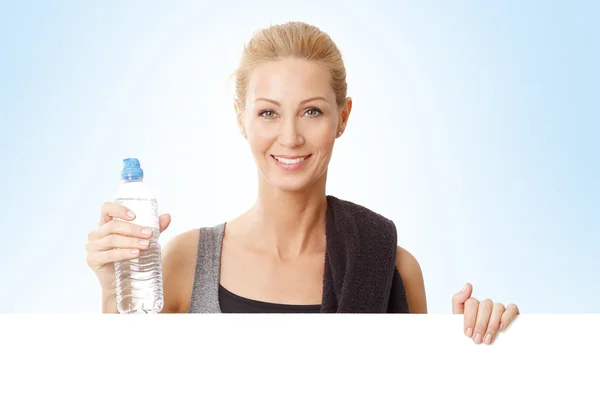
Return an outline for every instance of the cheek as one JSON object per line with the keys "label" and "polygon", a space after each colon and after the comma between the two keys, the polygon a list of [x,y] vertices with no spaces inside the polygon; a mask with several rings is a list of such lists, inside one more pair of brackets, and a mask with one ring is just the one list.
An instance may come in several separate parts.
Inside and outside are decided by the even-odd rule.
{"label": "cheek", "polygon": [[272,122],[268,122],[257,120],[250,120],[246,126],[247,128],[248,142],[253,152],[259,152],[267,150],[273,143],[276,140],[278,131],[276,125]]}
{"label": "cheek", "polygon": [[304,125],[302,131],[306,139],[310,144],[323,152],[331,151],[335,140],[335,134],[336,124],[329,119],[320,119],[316,120],[308,120]]}

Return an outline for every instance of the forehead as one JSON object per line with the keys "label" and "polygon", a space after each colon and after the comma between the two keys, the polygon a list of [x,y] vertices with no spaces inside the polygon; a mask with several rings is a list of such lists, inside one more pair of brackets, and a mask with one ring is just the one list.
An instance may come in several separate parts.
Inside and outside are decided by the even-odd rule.
{"label": "forehead", "polygon": [[336,98],[331,87],[329,73],[325,68],[314,62],[298,59],[285,59],[278,61],[266,62],[255,67],[249,77],[247,95],[250,102],[259,97],[271,98],[280,102],[302,100],[316,96],[323,96],[331,100]]}

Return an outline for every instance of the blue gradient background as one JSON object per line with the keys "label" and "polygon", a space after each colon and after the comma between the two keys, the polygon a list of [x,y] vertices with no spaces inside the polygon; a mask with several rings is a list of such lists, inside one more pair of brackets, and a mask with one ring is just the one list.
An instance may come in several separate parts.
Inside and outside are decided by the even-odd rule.
{"label": "blue gradient background", "polygon": [[518,303],[523,313],[600,313],[600,246],[599,133],[600,7],[597,2],[444,2],[440,1],[386,2],[248,2],[68,1],[46,2],[21,1],[0,3],[0,155],[3,226],[1,234],[0,312],[100,312],[100,288],[85,261],[86,234],[96,226],[102,201],[113,199],[122,157],[139,157],[162,210],[173,215],[173,224],[162,236],[163,243],[183,230],[220,223],[244,211],[255,198],[255,171],[251,156],[237,129],[227,79],[252,32],[273,23],[299,19],[317,25],[329,33],[341,48],[348,68],[349,93],[355,103],[348,130],[336,146],[330,170],[328,192],[373,208],[396,222],[400,244],[416,256],[424,271],[430,312],[451,312],[450,297],[468,281],[474,284],[475,297]]}

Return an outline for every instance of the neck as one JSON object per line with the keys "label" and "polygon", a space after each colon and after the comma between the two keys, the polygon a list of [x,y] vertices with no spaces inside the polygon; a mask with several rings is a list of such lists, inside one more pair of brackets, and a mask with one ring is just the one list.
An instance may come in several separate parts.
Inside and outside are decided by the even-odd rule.
{"label": "neck", "polygon": [[274,188],[263,180],[259,178],[259,191],[257,200],[250,213],[256,235],[257,245],[270,253],[274,253],[280,260],[293,260],[306,251],[311,252],[324,250],[325,244],[325,223],[327,204],[325,189],[326,174],[321,179],[309,188],[299,191],[285,191]]}

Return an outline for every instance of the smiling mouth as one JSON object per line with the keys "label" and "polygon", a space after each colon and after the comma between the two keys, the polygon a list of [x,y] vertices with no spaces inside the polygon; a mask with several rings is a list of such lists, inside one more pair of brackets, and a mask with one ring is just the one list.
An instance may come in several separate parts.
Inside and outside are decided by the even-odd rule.
{"label": "smiling mouth", "polygon": [[283,164],[288,165],[293,165],[298,164],[309,158],[312,154],[308,154],[310,155],[302,156],[296,156],[298,157],[290,156],[281,156],[271,155],[275,160]]}
{"label": "smiling mouth", "polygon": [[297,171],[301,169],[307,159],[309,159],[312,154],[302,156],[286,155],[271,155],[276,165],[282,169],[286,171],[291,172]]}

